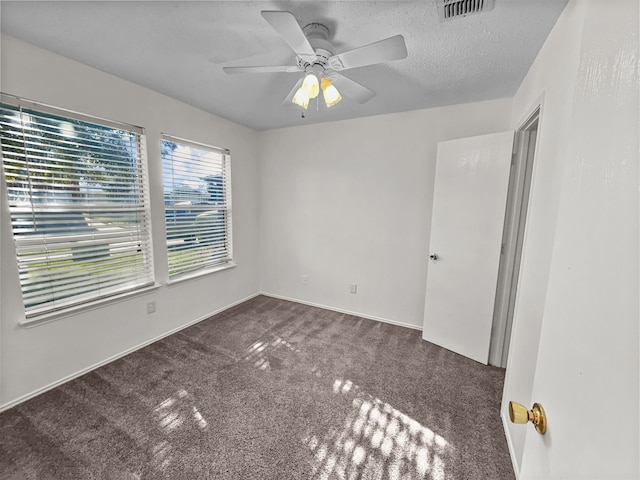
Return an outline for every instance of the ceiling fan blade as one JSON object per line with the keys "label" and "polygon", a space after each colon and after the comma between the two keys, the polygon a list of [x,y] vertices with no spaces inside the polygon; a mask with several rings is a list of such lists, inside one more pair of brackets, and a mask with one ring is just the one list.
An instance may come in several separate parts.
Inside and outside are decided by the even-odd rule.
{"label": "ceiling fan blade", "polygon": [[335,70],[340,70],[359,67],[369,65],[407,58],[407,51],[404,39],[402,35],[397,35],[380,41],[376,42],[330,57],[328,61],[329,67]]}
{"label": "ceiling fan blade", "polygon": [[315,53],[304,33],[294,16],[290,12],[284,11],[262,11],[261,14],[282,37],[285,41],[299,57],[311,64],[316,58]]}
{"label": "ceiling fan blade", "polygon": [[330,72],[327,76],[342,95],[344,95],[352,99],[361,104],[365,103],[376,95],[375,92],[360,84],[336,72]]}
{"label": "ceiling fan blade", "polygon": [[262,73],[286,73],[299,72],[301,71],[300,67],[296,66],[239,66],[235,67],[223,67],[224,72],[228,74]]}
{"label": "ceiling fan blade", "polygon": [[295,94],[302,84],[303,82],[303,78],[300,78],[293,88],[284,100],[282,104],[284,106],[293,106],[292,100]]}

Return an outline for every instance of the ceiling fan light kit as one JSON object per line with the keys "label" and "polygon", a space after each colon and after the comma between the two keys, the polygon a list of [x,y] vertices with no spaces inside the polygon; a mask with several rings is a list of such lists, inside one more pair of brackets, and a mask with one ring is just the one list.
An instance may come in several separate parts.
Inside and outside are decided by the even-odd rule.
{"label": "ceiling fan light kit", "polygon": [[296,104],[306,110],[309,104],[309,100],[318,96],[321,88],[326,106],[331,107],[341,101],[344,95],[361,104],[367,102],[377,94],[373,91],[338,72],[338,71],[402,59],[408,56],[403,36],[398,35],[339,54],[334,54],[335,49],[329,40],[329,29],[323,24],[313,23],[301,28],[294,16],[288,11],[261,11],[262,16],[282,37],[296,55],[296,65],[286,66],[251,66],[223,67],[226,74],[253,73],[278,73],[305,72],[305,78],[299,80],[282,105]]}
{"label": "ceiling fan light kit", "polygon": [[319,83],[316,73],[308,73],[304,79],[303,83],[297,90],[291,101],[293,103],[307,110],[309,104],[309,100],[315,98],[319,95],[319,90],[322,89],[324,101],[327,107],[331,107],[338,103],[343,97],[332,83],[330,79],[322,76]]}

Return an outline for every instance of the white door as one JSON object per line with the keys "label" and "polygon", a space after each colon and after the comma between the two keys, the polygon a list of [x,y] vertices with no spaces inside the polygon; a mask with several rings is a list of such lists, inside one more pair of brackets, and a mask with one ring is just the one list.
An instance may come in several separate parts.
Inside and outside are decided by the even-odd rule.
{"label": "white door", "polygon": [[442,142],[438,146],[430,243],[430,260],[428,268],[423,331],[424,339],[484,364],[488,363],[488,357],[505,209],[513,144],[513,131]]}
{"label": "white door", "polygon": [[[563,167],[556,178],[534,176],[533,183],[538,189],[537,195],[546,195],[550,185],[560,181],[557,214],[548,220],[553,224],[553,243],[545,296],[541,331],[531,399],[505,398],[504,409],[508,400],[520,401],[530,408],[534,401],[542,404],[548,417],[547,433],[542,437],[529,425],[513,425],[525,428],[526,436],[519,480],[602,479],[640,479],[640,302],[640,208],[639,204],[640,154],[639,128],[640,77],[637,72],[640,47],[638,40],[640,6],[637,0],[621,0],[614,2],[577,2],[569,4],[571,18],[583,19],[580,24],[581,39],[576,80],[567,84],[576,89],[574,96],[555,108],[555,118],[562,117],[566,125],[556,125],[557,131],[545,130],[545,151],[559,151],[554,161],[561,161]],[[522,322],[527,306],[517,302],[514,324],[514,349],[532,340]],[[540,231],[530,231],[525,240],[525,266],[529,272],[537,259],[536,238],[541,238]],[[614,65],[621,58],[634,58],[634,69],[626,78]],[[509,386],[525,373],[510,361],[507,370]],[[598,72],[596,78],[584,72]]]}

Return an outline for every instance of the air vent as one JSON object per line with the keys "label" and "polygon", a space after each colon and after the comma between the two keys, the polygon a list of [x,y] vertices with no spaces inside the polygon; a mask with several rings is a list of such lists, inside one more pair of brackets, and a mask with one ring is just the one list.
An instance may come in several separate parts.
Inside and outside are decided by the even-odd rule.
{"label": "air vent", "polygon": [[461,17],[481,13],[493,9],[496,0],[437,0],[438,10],[440,21],[446,21]]}

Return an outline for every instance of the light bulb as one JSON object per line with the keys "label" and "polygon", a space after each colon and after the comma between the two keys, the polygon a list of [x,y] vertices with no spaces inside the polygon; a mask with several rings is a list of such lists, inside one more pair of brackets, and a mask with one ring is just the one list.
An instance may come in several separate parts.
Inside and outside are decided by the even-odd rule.
{"label": "light bulb", "polygon": [[321,87],[323,91],[325,103],[326,103],[327,107],[331,107],[341,101],[342,97],[336,88],[328,78],[324,77],[321,80]]}
{"label": "light bulb", "polygon": [[308,74],[305,78],[302,85],[301,89],[306,92],[309,99],[316,98],[319,93],[319,85],[318,78],[313,74]]}
{"label": "light bulb", "polygon": [[307,94],[303,89],[301,86],[297,91],[292,100],[293,103],[300,106],[305,109],[307,109],[309,102],[309,98]]}

